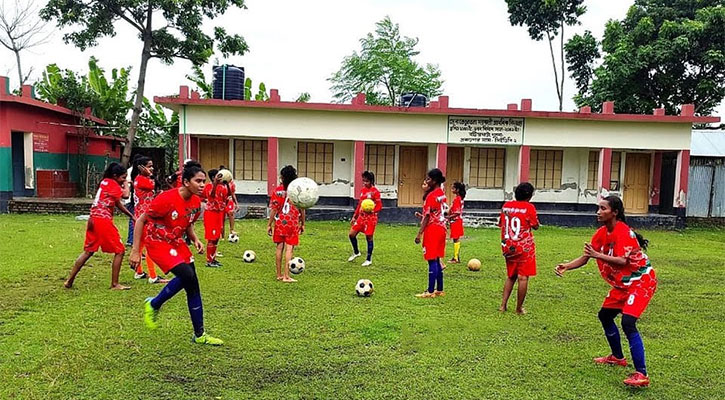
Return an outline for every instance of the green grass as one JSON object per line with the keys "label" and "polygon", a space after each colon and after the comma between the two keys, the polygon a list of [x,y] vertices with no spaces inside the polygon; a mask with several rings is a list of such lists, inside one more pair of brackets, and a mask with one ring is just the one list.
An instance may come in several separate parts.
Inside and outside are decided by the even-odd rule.
{"label": "green grass", "polygon": [[[381,225],[376,235],[375,265],[365,269],[345,261],[350,252],[346,234],[349,225],[339,222],[310,222],[296,254],[306,259],[307,269],[296,284],[281,284],[274,280],[273,250],[262,221],[241,221],[239,245],[222,244],[224,268],[215,271],[198,266],[208,332],[227,341],[223,348],[211,348],[190,344],[191,329],[183,293],[162,308],[159,331],[147,331],[142,324],[142,299],[155,294],[161,287],[134,280],[126,265],[122,270],[122,282],[134,287],[123,293],[108,291],[110,256],[95,255],[78,277],[74,290],[64,290],[61,284],[82,245],[85,224],[69,216],[2,215],[0,250],[0,399],[228,399],[337,398],[604,399],[713,399],[725,394],[725,317],[725,231],[697,229],[679,232],[643,232],[652,242],[650,254],[659,279],[659,289],[639,325],[645,343],[652,386],[645,390],[629,390],[620,383],[631,369],[592,365],[591,357],[609,353],[596,313],[608,288],[593,264],[557,279],[551,271],[556,262],[577,257],[593,230],[545,227],[536,233],[540,274],[531,280],[526,316],[497,313],[505,270],[499,250],[498,230],[469,228],[462,246],[463,258],[479,257],[484,265],[478,274],[451,264],[445,278],[447,297],[429,300],[413,298],[427,283],[427,268],[414,241],[415,227]],[[371,298],[357,298],[352,287],[360,277],[373,280],[377,290]],[[241,255],[244,249],[254,249],[259,257],[255,264],[242,264]]]}

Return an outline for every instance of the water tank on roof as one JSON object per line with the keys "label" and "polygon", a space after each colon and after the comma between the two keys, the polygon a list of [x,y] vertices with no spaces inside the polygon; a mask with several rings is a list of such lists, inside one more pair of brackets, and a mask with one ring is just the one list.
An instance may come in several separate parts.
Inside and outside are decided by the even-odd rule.
{"label": "water tank on roof", "polygon": [[427,96],[417,93],[406,93],[400,96],[400,101],[399,106],[404,107],[426,107],[428,102]]}
{"label": "water tank on roof", "polygon": [[244,91],[245,75],[244,68],[230,65],[213,66],[213,99],[234,100],[244,100]]}

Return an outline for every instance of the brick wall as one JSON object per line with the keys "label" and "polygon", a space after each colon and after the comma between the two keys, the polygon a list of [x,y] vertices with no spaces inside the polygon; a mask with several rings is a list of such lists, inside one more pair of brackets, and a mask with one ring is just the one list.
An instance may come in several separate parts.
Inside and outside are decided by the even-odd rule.
{"label": "brick wall", "polygon": [[69,202],[57,202],[27,199],[21,200],[13,200],[9,201],[8,208],[10,213],[34,213],[57,214],[88,214],[90,209],[91,201],[90,199],[78,199],[77,201]]}

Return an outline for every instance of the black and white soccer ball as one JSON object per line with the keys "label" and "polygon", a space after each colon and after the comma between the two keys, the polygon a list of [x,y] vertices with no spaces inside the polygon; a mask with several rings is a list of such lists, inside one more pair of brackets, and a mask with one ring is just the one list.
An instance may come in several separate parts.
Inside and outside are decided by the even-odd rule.
{"label": "black and white soccer ball", "polygon": [[302,258],[298,257],[295,257],[290,260],[289,264],[289,268],[290,272],[294,274],[298,274],[302,273],[305,269],[305,262]]}
{"label": "black and white soccer ball", "polygon": [[372,295],[374,289],[373,284],[370,280],[366,279],[360,279],[357,283],[355,289],[357,295],[361,297],[368,297]]}
{"label": "black and white soccer ball", "polygon": [[251,263],[255,261],[256,259],[256,254],[254,251],[250,250],[246,250],[243,254],[243,261],[247,263]]}
{"label": "black and white soccer ball", "polygon": [[239,238],[238,234],[234,233],[230,233],[228,237],[228,241],[231,243],[237,243],[239,242]]}

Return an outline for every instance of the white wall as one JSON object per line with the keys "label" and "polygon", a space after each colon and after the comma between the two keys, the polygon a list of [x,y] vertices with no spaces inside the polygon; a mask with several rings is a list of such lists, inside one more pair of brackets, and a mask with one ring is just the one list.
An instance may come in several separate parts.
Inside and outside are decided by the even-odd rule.
{"label": "white wall", "polygon": [[[333,182],[328,184],[321,184],[319,190],[319,195],[325,197],[349,197],[351,194],[351,189],[354,183],[352,179],[353,173],[353,142],[333,141],[324,141],[333,143]],[[279,139],[279,169],[286,165],[292,165],[297,169],[297,139]]]}

